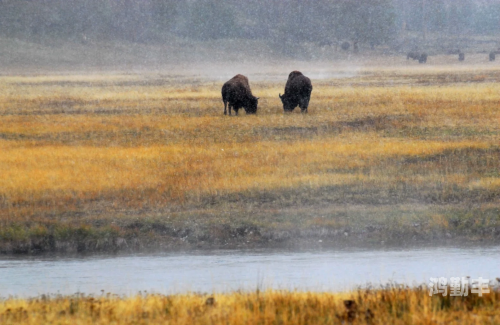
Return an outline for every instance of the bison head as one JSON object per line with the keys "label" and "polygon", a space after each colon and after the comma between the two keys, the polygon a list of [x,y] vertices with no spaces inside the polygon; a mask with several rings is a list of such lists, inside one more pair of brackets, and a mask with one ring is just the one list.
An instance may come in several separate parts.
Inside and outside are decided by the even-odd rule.
{"label": "bison head", "polygon": [[285,93],[284,95],[279,94],[279,98],[281,99],[283,106],[284,111],[287,112],[292,112],[296,105],[293,105],[293,103],[290,97]]}
{"label": "bison head", "polygon": [[246,107],[246,113],[249,114],[256,114],[258,106],[258,97],[251,97],[250,99],[249,97]]}

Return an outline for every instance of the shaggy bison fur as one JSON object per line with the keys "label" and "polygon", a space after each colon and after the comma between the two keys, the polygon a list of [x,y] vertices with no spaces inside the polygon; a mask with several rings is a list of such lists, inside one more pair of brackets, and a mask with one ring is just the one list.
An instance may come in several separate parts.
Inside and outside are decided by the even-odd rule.
{"label": "shaggy bison fur", "polygon": [[254,114],[257,112],[258,100],[259,98],[253,96],[250,88],[248,78],[240,74],[238,74],[224,84],[221,91],[222,95],[222,99],[224,103],[224,115],[228,114],[227,113],[227,107],[230,115],[231,115],[231,108],[233,108],[237,116],[240,108],[244,108],[247,114]]}
{"label": "shaggy bison fur", "polygon": [[418,58],[419,63],[426,63],[427,61],[427,55],[426,53],[422,53],[420,56],[419,60]]}
{"label": "shaggy bison fur", "polygon": [[410,58],[414,60],[418,60],[419,63],[426,63],[427,61],[427,56],[428,56],[425,52],[423,53],[418,52],[414,51],[410,51],[412,52],[408,52],[407,56],[407,60],[411,59]]}
{"label": "shaggy bison fur", "polygon": [[420,53],[415,51],[412,51],[407,53],[407,60],[411,59],[410,58],[414,60],[418,60],[420,57]]}
{"label": "shaggy bison fur", "polygon": [[285,112],[290,112],[294,110],[296,106],[300,107],[302,113],[307,113],[309,103],[311,94],[313,88],[310,79],[298,71],[292,71],[289,75],[285,88],[285,93],[279,96],[282,102],[283,106]]}

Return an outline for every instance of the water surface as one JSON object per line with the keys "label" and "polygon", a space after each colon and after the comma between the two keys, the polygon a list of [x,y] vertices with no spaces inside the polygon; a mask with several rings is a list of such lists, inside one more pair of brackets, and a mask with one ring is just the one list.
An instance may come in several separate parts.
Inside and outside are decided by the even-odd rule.
{"label": "water surface", "polygon": [[12,257],[0,259],[0,297],[16,296],[29,297],[49,293],[72,294],[79,292],[89,294],[100,295],[102,291],[125,295],[135,294],[144,291],[168,294],[189,291],[204,292],[263,289],[268,288],[328,291],[340,291],[349,290],[368,283],[375,285],[385,284],[390,281],[415,285],[428,282],[429,277],[447,277],[466,276],[487,278],[492,280],[500,276],[500,247],[472,248],[433,248],[402,250],[395,249],[387,250],[332,250],[295,252],[271,250],[224,250],[169,254],[121,256],[100,256],[73,258],[43,257],[17,258]]}

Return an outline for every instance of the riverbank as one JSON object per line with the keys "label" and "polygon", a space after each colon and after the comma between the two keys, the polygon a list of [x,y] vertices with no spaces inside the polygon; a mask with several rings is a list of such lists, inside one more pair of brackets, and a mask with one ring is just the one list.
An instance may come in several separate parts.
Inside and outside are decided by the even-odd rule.
{"label": "riverbank", "polygon": [[[255,209],[250,213],[235,209],[215,214],[197,211],[176,213],[161,211],[149,212],[129,210],[127,216],[119,215],[105,219],[88,220],[82,215],[72,217],[87,220],[86,224],[76,225],[71,222],[34,223],[31,228],[14,223],[0,229],[0,250],[1,254],[80,253],[124,252],[128,253],[196,250],[258,248],[292,248],[305,249],[309,248],[382,247],[413,247],[439,245],[465,246],[470,245],[491,245],[500,243],[500,223],[498,219],[499,211],[496,207],[476,209],[456,206],[443,207],[406,205],[400,206],[389,205],[379,206],[340,205],[319,207],[304,206],[284,208],[279,211],[259,210]],[[65,218],[72,219],[68,213]]]}
{"label": "riverbank", "polygon": [[497,287],[482,295],[469,292],[467,297],[455,297],[436,295],[430,296],[427,287],[413,288],[392,285],[385,288],[361,290],[349,293],[328,293],[273,291],[239,292],[223,294],[182,294],[165,296],[161,295],[147,294],[129,297],[120,297],[109,294],[94,297],[81,295],[67,296],[46,296],[25,300],[11,299],[0,301],[0,319],[3,323],[16,324],[37,324],[41,323],[62,324],[68,323],[91,324],[108,324],[112,323],[129,324],[219,324],[223,323],[242,324],[284,323],[289,324],[339,324],[347,322],[354,324],[427,324],[433,323],[460,324],[497,324],[500,320],[498,309],[500,305],[500,292]]}

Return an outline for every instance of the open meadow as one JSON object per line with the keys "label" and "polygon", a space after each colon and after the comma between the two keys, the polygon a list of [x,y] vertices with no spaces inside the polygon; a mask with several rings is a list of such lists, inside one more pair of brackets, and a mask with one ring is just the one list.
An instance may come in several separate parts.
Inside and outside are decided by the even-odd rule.
{"label": "open meadow", "polygon": [[278,95],[283,89],[289,71],[277,71],[262,75],[248,75],[254,95],[260,97],[257,115],[224,116],[220,90],[224,80],[194,75],[141,73],[133,74],[107,73],[98,74],[0,75],[0,252],[19,253],[45,251],[78,252],[86,251],[234,247],[330,243],[340,245],[407,244],[450,241],[494,243],[500,240],[500,69],[497,65],[445,66],[431,67],[400,65],[391,68],[378,66],[357,69],[352,73],[336,78],[332,67],[331,77],[314,78],[314,73],[309,74],[314,87],[308,114],[303,116],[298,108],[291,114],[284,115]]}

